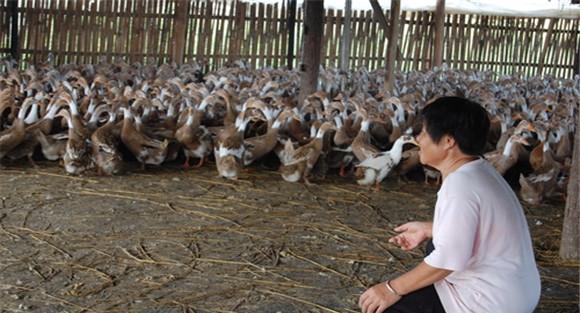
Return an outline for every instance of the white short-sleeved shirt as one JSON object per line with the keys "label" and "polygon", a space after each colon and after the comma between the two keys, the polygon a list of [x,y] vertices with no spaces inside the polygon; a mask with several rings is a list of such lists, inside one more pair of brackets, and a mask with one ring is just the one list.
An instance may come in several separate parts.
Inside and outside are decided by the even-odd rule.
{"label": "white short-sleeved shirt", "polygon": [[520,203],[511,188],[499,173],[485,160],[480,159],[467,163],[447,176],[438,193],[433,222],[433,242],[435,250],[425,258],[425,262],[433,267],[454,271],[444,279],[434,284],[436,290],[447,313],[462,312],[478,312],[526,313],[533,311],[539,300],[541,290],[539,273],[536,266],[529,229]]}

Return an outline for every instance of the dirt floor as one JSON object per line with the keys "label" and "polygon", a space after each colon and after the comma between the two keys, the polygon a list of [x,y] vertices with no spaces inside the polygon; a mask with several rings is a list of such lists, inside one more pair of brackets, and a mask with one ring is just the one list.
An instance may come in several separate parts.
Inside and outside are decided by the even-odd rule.
{"label": "dirt floor", "polygon": [[[184,171],[176,163],[116,177],[71,177],[53,163],[40,163],[40,169],[29,168],[26,164],[10,166],[0,172],[0,312],[330,312],[359,312],[356,301],[365,287],[409,269],[421,260],[423,251],[405,253],[387,242],[395,226],[406,221],[431,218],[437,187],[417,182],[399,182],[395,179],[387,179],[378,193],[357,186],[352,178],[341,178],[333,174],[313,186],[285,183],[277,172],[256,168],[245,174],[236,182],[215,178],[215,165]],[[562,262],[557,257],[564,205],[563,199],[557,199],[543,206],[525,209],[533,236],[543,284],[543,294],[537,312],[578,312],[579,264]]]}

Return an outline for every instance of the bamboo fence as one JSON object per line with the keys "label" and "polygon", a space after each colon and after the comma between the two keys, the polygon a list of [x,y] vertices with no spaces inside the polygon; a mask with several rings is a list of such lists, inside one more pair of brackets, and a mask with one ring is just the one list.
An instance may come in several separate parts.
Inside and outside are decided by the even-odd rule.
{"label": "bamboo fence", "polygon": [[[270,4],[225,0],[202,1],[158,0],[19,0],[17,9],[19,50],[21,59],[35,63],[45,61],[51,52],[56,63],[94,63],[122,57],[131,62],[152,63],[198,60],[207,64],[207,69],[214,69],[224,66],[229,60],[246,59],[254,68],[285,66],[288,46],[287,2]],[[443,61],[453,68],[464,69],[490,70],[499,74],[521,74],[526,75],[551,74],[557,77],[571,77],[577,72],[574,67],[578,52],[580,27],[578,19],[494,16],[471,14],[445,14]],[[431,68],[434,36],[434,12],[403,12],[401,16],[396,69],[403,71],[423,70]],[[354,69],[362,67],[372,70],[385,67],[388,38],[371,11],[353,11],[351,21],[351,42],[349,54],[349,68]],[[340,43],[344,27],[344,14],[342,10],[327,9],[325,13],[322,56],[322,65],[338,67]],[[11,32],[9,0],[0,0],[0,58],[11,54]],[[303,11],[299,8],[296,14],[293,68],[300,61],[303,24]]]}

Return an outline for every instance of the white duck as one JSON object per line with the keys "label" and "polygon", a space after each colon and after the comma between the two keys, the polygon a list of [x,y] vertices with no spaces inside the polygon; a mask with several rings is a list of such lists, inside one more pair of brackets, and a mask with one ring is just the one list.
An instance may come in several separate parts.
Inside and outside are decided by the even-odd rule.
{"label": "white duck", "polygon": [[363,177],[357,180],[358,185],[368,185],[375,184],[375,190],[378,191],[382,181],[396,165],[400,162],[402,155],[402,151],[404,143],[410,143],[416,145],[418,145],[414,137],[407,135],[403,135],[396,140],[389,151],[382,152],[361,162],[357,167],[363,170]]}

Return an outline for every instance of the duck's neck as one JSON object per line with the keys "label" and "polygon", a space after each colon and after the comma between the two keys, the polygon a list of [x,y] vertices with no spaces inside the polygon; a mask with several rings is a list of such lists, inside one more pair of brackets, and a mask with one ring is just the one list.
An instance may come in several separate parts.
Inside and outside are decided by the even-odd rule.
{"label": "duck's neck", "polygon": [[512,138],[509,138],[504,148],[502,155],[505,157],[509,157],[511,153],[512,148],[514,143]]}
{"label": "duck's neck", "polygon": [[397,140],[393,145],[390,151],[390,154],[394,162],[394,164],[398,164],[400,161],[402,157],[402,150],[404,143],[402,140]]}

